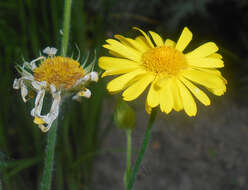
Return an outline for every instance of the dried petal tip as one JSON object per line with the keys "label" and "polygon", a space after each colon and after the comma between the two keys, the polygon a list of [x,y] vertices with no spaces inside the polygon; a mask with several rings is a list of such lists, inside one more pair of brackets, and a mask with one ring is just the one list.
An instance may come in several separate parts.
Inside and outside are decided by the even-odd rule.
{"label": "dried petal tip", "polygon": [[35,117],[33,122],[38,125],[45,124],[45,123],[41,118]]}
{"label": "dried petal tip", "polygon": [[57,51],[57,49],[53,47],[46,47],[43,51],[43,53],[49,55],[49,56],[53,56],[56,55]]}
{"label": "dried petal tip", "polygon": [[91,96],[91,91],[89,89],[85,89],[79,92],[74,96],[73,95],[72,99],[77,101],[81,101],[81,97],[90,98]]}
{"label": "dried petal tip", "polygon": [[20,87],[20,80],[18,79],[14,79],[13,86],[14,89],[18,90]]}
{"label": "dried petal tip", "polygon": [[81,96],[86,98],[90,98],[91,96],[91,91],[89,89],[85,89],[85,90],[79,92],[78,95],[79,96]]}
{"label": "dried petal tip", "polygon": [[90,80],[96,82],[98,81],[99,77],[98,78],[98,73],[96,72],[91,72],[90,75]]}

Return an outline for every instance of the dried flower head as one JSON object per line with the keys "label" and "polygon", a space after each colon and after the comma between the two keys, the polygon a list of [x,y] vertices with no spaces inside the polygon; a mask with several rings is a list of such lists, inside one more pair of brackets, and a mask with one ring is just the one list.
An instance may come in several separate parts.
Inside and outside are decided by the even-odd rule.
{"label": "dried flower head", "polygon": [[[73,100],[78,100],[82,97],[90,98],[91,94],[90,90],[85,87],[92,81],[97,82],[98,80],[98,73],[93,71],[95,59],[91,64],[85,68],[84,67],[87,61],[88,55],[84,62],[82,66],[78,61],[68,57],[56,56],[57,49],[52,47],[47,47],[42,52],[48,56],[42,55],[30,62],[24,62],[22,66],[18,65],[17,69],[21,76],[20,78],[14,80],[13,87],[15,89],[21,89],[21,95],[24,102],[26,102],[28,97],[32,97],[34,93],[36,93],[35,104],[34,108],[32,109],[31,114],[34,118],[34,123],[36,123],[43,132],[47,132],[50,128],[54,120],[58,117],[61,100],[66,97],[71,96]],[[43,101],[46,93],[50,93],[53,99],[51,107],[49,113],[42,115],[41,113],[43,105]]]}

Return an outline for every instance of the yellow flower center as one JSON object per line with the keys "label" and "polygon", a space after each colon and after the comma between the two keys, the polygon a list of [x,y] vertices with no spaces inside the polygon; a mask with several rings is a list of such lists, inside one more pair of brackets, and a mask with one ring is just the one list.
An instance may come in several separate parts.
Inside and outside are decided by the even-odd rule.
{"label": "yellow flower center", "polygon": [[165,74],[170,74],[175,75],[181,70],[187,68],[187,63],[184,54],[172,47],[162,46],[158,47],[156,47],[149,50],[145,52],[142,56],[142,60],[145,67],[148,71],[151,71],[160,74],[160,73]]}
{"label": "yellow flower center", "polygon": [[58,90],[58,88],[68,89],[72,88],[76,81],[84,76],[84,71],[82,67],[81,68],[79,62],[67,57],[55,56],[57,57],[51,57],[44,60],[38,67],[34,69],[34,76],[35,80],[40,81],[46,81],[50,86],[50,84],[54,84]]}

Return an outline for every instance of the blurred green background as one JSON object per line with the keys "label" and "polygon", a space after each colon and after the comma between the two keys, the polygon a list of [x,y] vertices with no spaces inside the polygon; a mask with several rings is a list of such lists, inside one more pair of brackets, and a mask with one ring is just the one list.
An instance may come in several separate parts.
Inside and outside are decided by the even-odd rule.
{"label": "blurred green background", "polygon": [[[107,53],[101,47],[105,39],[112,37],[116,33],[132,36],[138,35],[130,27],[137,26],[145,30],[153,30],[165,37],[169,37],[176,40],[184,26],[189,26],[194,36],[191,45],[192,49],[207,41],[213,41],[217,43],[224,58],[225,66],[222,70],[229,83],[227,93],[224,97],[211,97],[213,106],[206,108],[199,106],[199,113],[196,119],[187,119],[184,113],[173,113],[168,116],[161,114],[152,139],[152,147],[158,156],[153,161],[153,169],[143,166],[136,188],[145,190],[160,189],[192,190],[197,189],[248,189],[248,165],[244,162],[248,155],[247,141],[248,125],[247,114],[248,74],[248,0],[221,0],[217,1],[209,0],[135,0],[129,1],[119,0],[74,0],[72,6],[72,12],[69,54],[77,54],[76,45],[84,56],[90,50],[92,60],[95,49],[98,57]],[[60,31],[62,27],[63,11],[63,0],[0,0],[0,138],[0,189],[8,190],[37,189],[42,170],[46,134],[42,133],[32,122],[30,111],[32,107],[32,100],[25,104],[21,99],[20,92],[12,89],[13,79],[20,76],[15,69],[15,64],[21,64],[23,59],[29,61],[38,56],[40,51],[49,46],[59,47],[61,39]],[[74,190],[123,189],[122,183],[125,143],[124,133],[118,131],[113,124],[113,114],[116,98],[106,93],[105,86],[108,78],[90,86],[94,96],[89,100],[83,99],[81,104],[71,101],[66,102],[59,126],[56,150],[53,184],[52,189],[60,190],[65,189]],[[137,147],[140,143],[147,118],[141,98],[133,103],[138,117],[137,131],[134,136],[134,142]],[[212,167],[214,172],[207,173],[205,169],[199,166],[195,166],[203,176],[202,183],[198,184],[193,179],[199,175],[190,169],[185,169],[185,165],[191,164],[197,160],[208,168]],[[190,162],[185,162],[182,149],[187,152],[195,151],[199,144],[201,152]],[[244,163],[228,167],[218,167],[225,163],[224,158],[229,157],[233,151],[238,152],[231,163]],[[234,142],[230,146],[220,149],[221,142],[230,142]],[[157,167],[155,163],[168,165],[162,171]],[[222,137],[224,131],[229,131],[227,138]],[[170,159],[170,154],[175,154],[177,159]],[[214,118],[220,118],[226,122],[219,122]],[[232,138],[242,140],[236,143]],[[182,167],[176,162],[185,163]],[[218,125],[213,128],[215,120]],[[190,172],[184,176],[184,171]],[[229,138],[231,134],[237,135]],[[207,128],[198,126],[209,126]]]}

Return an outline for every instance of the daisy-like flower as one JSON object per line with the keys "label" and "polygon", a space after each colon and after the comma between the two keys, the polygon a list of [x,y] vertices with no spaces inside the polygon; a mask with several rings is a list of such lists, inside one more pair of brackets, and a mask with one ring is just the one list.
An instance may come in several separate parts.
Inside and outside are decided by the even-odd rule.
{"label": "daisy-like flower", "polygon": [[150,37],[143,31],[138,28],[134,27],[134,29],[139,31],[142,35],[133,39],[118,35],[113,36],[118,40],[112,39],[105,40],[108,44],[103,45],[104,48],[108,49],[110,54],[115,57],[104,56],[99,59],[99,66],[106,71],[102,75],[102,77],[113,75],[121,75],[108,83],[107,88],[110,93],[115,93],[123,91],[122,95],[124,100],[131,101],[139,97],[148,86],[150,85],[146,101],[146,110],[149,114],[152,108],[160,106],[161,111],[167,114],[172,110],[179,111],[184,109],[188,116],[195,116],[197,112],[197,107],[193,95],[202,103],[207,106],[210,105],[210,99],[196,84],[206,88],[215,95],[219,96],[224,94],[226,90],[226,81],[217,69],[224,66],[221,55],[217,53],[218,49],[217,45],[212,42],[207,42],[190,52],[184,54],[184,50],[192,39],[192,32],[185,26],[177,42],[167,39],[164,41],[161,36],[154,32],[149,31]]}
{"label": "daisy-like flower", "polygon": [[[28,100],[27,97],[31,97],[36,94],[35,103],[34,107],[31,111],[31,116],[34,116],[34,121],[43,132],[47,132],[50,128],[54,120],[58,117],[60,105],[62,101],[65,97],[72,96],[72,99],[76,100],[80,100],[80,97],[90,98],[91,94],[90,90],[85,87],[92,81],[97,82],[98,80],[98,73],[93,71],[92,70],[94,66],[94,60],[90,65],[84,68],[88,58],[87,56],[82,66],[78,61],[68,57],[56,56],[57,49],[48,47],[43,50],[43,54],[48,55],[46,56],[42,55],[30,62],[24,62],[22,66],[18,65],[17,69],[21,76],[20,78],[14,80],[13,87],[15,89],[20,89],[22,98],[25,103]],[[43,101],[46,93],[50,94],[53,100],[49,113],[43,115],[41,114],[43,105]]]}

